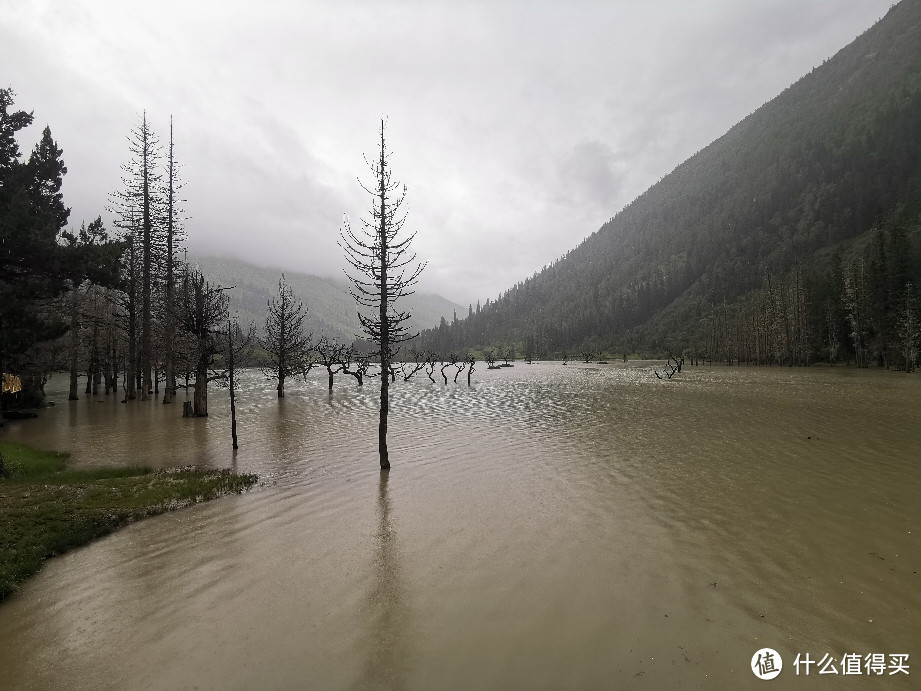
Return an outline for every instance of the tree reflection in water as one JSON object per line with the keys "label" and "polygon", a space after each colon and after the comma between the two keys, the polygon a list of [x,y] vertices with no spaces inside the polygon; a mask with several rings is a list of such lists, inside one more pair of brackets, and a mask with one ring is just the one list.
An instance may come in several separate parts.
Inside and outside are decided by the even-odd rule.
{"label": "tree reflection in water", "polygon": [[376,552],[370,588],[363,607],[363,618],[368,627],[363,642],[365,660],[361,683],[361,688],[401,688],[405,686],[408,627],[409,622],[407,600],[402,582],[398,551],[387,487],[389,472],[381,471],[378,498],[378,528],[375,538]]}

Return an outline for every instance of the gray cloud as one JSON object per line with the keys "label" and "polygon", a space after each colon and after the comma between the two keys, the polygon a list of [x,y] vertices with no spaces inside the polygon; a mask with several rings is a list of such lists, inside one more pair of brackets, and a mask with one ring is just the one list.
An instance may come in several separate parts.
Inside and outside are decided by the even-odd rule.
{"label": "gray cloud", "polygon": [[[659,178],[866,29],[887,10],[890,0],[803,0],[611,2],[264,2],[258,4],[166,1],[154,3],[76,0],[66,3],[0,1],[0,83],[16,89],[18,107],[36,111],[36,124],[49,122],[70,170],[63,188],[75,222],[97,216],[119,183],[128,134],[143,109],[165,142],[171,113],[176,121],[177,154],[184,164],[191,249],[240,256],[263,264],[330,275],[345,265],[335,241],[343,213],[359,218],[370,204],[355,178],[368,179],[362,154],[374,155],[378,120],[386,115],[395,176],[408,185],[408,228],[418,230],[417,251],[430,262],[420,288],[466,303],[493,296],[567,251]],[[27,151],[37,139],[40,129],[34,126],[20,138]]]}

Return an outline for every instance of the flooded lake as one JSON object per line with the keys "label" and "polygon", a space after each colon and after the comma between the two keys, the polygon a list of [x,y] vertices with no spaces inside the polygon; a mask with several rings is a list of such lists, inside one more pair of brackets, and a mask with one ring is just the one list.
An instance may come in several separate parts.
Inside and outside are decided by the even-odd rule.
{"label": "flooded lake", "polygon": [[[784,658],[779,688],[909,689],[921,670],[921,375],[836,368],[805,369],[689,367],[673,381],[656,380],[650,363],[602,365],[519,364],[514,368],[474,373],[474,387],[432,385],[425,377],[396,385],[391,394],[389,477],[377,470],[376,380],[361,388],[341,377],[329,397],[324,374],[290,386],[282,402],[258,372],[244,373],[238,403],[241,449],[231,453],[227,392],[212,388],[209,419],[181,419],[181,404],[121,403],[114,397],[66,402],[66,376],[56,377],[48,388],[57,405],[37,420],[8,423],[2,438],[72,452],[73,464],[205,465],[258,473],[262,486],[250,492],[143,521],[52,561],[0,610],[0,686],[13,688],[618,689],[761,689],[749,666],[756,650],[770,646]],[[853,653],[909,654],[910,675],[824,676],[796,677],[796,653],[819,659]]]}

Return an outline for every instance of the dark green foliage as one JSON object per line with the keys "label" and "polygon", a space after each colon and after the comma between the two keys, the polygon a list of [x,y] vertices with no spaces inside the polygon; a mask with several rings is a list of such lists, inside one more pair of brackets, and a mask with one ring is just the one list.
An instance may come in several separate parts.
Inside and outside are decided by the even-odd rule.
{"label": "dark green foliage", "polygon": [[[868,296],[874,315],[867,325],[867,351],[880,363],[889,363],[893,343],[892,298],[909,279],[918,285],[921,220],[921,46],[916,29],[921,23],[921,2],[901,2],[865,34],[663,178],[572,251],[460,322],[424,332],[422,347],[444,350],[524,342],[529,333],[556,355],[595,340],[614,352],[629,346],[649,354],[705,349],[716,321],[736,318],[748,300],[756,302],[769,274],[777,285],[785,284],[798,261],[804,269],[801,281],[806,303],[796,306],[783,294],[775,296],[783,309],[802,309],[807,321],[808,358],[784,352],[781,361],[806,361],[827,351],[828,322],[842,328],[842,293],[827,286],[835,251],[841,254],[845,267],[859,254],[867,263]],[[840,356],[855,353],[853,342],[839,332]]]}
{"label": "dark green foliage", "polygon": [[100,219],[77,234],[63,234],[70,212],[64,204],[61,192],[62,181],[67,169],[49,128],[45,126],[40,140],[26,161],[22,161],[15,134],[33,122],[31,113],[12,111],[14,93],[9,89],[0,89],[0,370],[18,374],[23,378],[24,399],[37,403],[41,401],[41,388],[47,367],[37,355],[36,345],[64,334],[68,326],[60,317],[60,310],[51,309],[48,303],[83,279],[112,282],[121,245],[109,243]]}

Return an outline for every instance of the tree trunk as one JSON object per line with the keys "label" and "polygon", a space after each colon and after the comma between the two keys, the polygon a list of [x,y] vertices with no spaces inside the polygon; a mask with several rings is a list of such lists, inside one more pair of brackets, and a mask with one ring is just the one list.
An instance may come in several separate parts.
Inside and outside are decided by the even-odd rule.
{"label": "tree trunk", "polygon": [[[234,361],[233,359],[234,353],[232,337],[232,329],[230,321],[228,321],[228,361],[231,422],[232,446],[234,450],[238,449],[237,427],[235,401]],[[280,396],[284,396],[281,384],[279,386],[280,392]]]}
{"label": "tree trunk", "polygon": [[126,400],[132,400],[136,399],[135,376],[137,369],[137,339],[136,316],[136,271],[134,265],[134,251],[132,238],[131,259],[132,265],[129,289],[131,293],[128,304],[128,348],[125,377],[126,385]]}
{"label": "tree trunk", "polygon": [[78,322],[78,284],[72,287],[73,293],[71,307],[71,318],[70,322],[71,336],[70,371],[70,387],[68,400],[78,400],[78,355],[79,345]]}
{"label": "tree trunk", "polygon": [[152,281],[152,229],[150,195],[149,144],[145,112],[142,134],[143,139],[142,148],[142,185],[143,231],[142,274],[142,321],[141,348],[142,400],[149,400],[152,388],[151,370],[152,352],[151,291]]}
{"label": "tree trunk", "polygon": [[171,116],[170,125],[170,139],[168,179],[167,220],[167,242],[165,300],[166,305],[165,320],[165,334],[164,367],[165,385],[163,403],[168,404],[174,401],[176,388],[175,367],[175,350],[174,346],[175,332],[175,307],[173,297],[174,280],[173,269],[174,205],[174,181],[175,175],[173,153],[173,129]]}
{"label": "tree trunk", "polygon": [[196,371],[196,377],[193,400],[194,415],[197,417],[205,417],[208,415],[207,406],[207,389],[208,367],[210,357],[207,353],[207,345],[203,344],[200,346],[202,354],[199,359]]}
{"label": "tree trunk", "polygon": [[114,347],[113,348],[110,354],[110,363],[111,385],[111,391],[114,395],[117,391],[119,370],[118,369],[118,354]]}
{"label": "tree trunk", "polygon": [[96,364],[94,370],[92,386],[92,395],[94,396],[98,395],[99,387],[102,382],[102,364],[98,353],[94,356]]}
{"label": "tree trunk", "polygon": [[388,446],[387,448],[387,429],[389,406],[389,377],[382,374],[381,381],[381,397],[380,410],[379,433],[379,448],[380,464],[381,470],[390,470]]}

